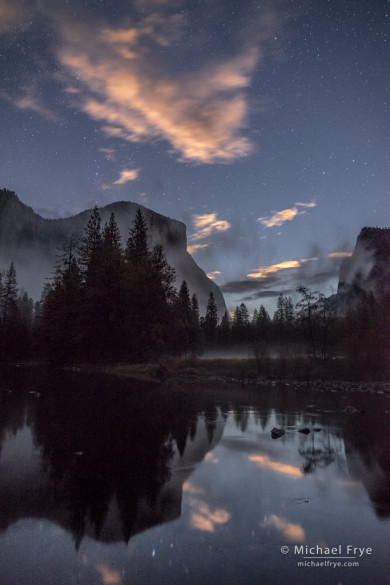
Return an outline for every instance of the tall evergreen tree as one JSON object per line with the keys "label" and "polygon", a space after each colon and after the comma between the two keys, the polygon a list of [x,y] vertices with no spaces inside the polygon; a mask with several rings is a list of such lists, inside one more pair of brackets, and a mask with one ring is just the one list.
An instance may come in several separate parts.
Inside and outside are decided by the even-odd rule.
{"label": "tall evergreen tree", "polygon": [[145,261],[149,256],[149,251],[147,233],[147,225],[140,209],[138,208],[132,227],[129,232],[126,249],[126,255],[129,261],[134,264],[137,265]]}
{"label": "tall evergreen tree", "polygon": [[17,319],[18,310],[17,305],[18,292],[15,266],[12,261],[4,276],[4,282],[1,289],[0,304],[0,320],[4,328],[8,323]]}
{"label": "tall evergreen tree", "polygon": [[79,255],[81,268],[86,275],[87,280],[95,272],[98,261],[99,252],[102,242],[101,217],[96,205],[85,229],[84,235],[81,239],[79,247]]}
{"label": "tall evergreen tree", "polygon": [[218,322],[218,311],[214,296],[211,290],[210,292],[206,308],[206,312],[203,324],[206,342],[210,344],[214,344],[216,340],[216,334]]}

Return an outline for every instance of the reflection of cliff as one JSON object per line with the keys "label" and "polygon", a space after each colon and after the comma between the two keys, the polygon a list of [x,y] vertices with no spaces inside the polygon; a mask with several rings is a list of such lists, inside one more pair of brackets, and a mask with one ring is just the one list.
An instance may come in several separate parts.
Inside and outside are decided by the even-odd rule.
{"label": "reflection of cliff", "polygon": [[33,395],[14,393],[5,396],[3,443],[6,455],[1,469],[8,472],[0,474],[0,529],[4,530],[11,524],[24,517],[45,518],[60,524],[73,533],[77,546],[86,534],[104,541],[128,540],[131,536],[154,525],[180,517],[183,482],[187,479],[193,468],[218,441],[223,431],[224,420],[219,411],[215,411],[212,416],[193,408],[186,400],[179,402],[179,413],[172,400],[148,388],[137,387],[107,388],[102,383],[87,387],[75,377],[69,376],[62,380],[63,388],[43,387],[39,399]]}
{"label": "reflection of cliff", "polygon": [[[352,476],[357,478],[363,483],[372,502],[377,515],[383,517],[390,517],[390,440],[389,413],[376,402],[372,401],[369,407],[369,411],[360,413],[350,418],[347,422],[344,435],[349,469]],[[360,457],[355,457],[356,451]]]}

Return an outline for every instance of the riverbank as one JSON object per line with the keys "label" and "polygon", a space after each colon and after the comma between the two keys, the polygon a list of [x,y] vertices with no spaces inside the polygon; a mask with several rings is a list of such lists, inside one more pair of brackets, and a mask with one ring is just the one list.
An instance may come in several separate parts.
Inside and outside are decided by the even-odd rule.
{"label": "riverbank", "polygon": [[385,382],[390,380],[390,368],[382,368],[368,367],[363,364],[355,365],[341,359],[325,360],[314,360],[304,357],[270,358],[259,360],[254,358],[238,359],[207,359],[201,358],[170,358],[158,363],[130,364],[122,363],[92,367],[93,371],[98,371],[113,375],[158,383],[163,383],[174,380],[231,382],[243,384],[261,384],[277,380],[303,382],[317,380],[336,382],[343,380],[350,382]]}

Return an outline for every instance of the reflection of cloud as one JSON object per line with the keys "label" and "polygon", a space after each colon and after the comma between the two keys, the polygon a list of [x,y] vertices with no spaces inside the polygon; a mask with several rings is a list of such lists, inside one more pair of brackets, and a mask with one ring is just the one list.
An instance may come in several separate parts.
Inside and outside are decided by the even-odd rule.
{"label": "reflection of cloud", "polygon": [[255,462],[259,467],[273,470],[286,475],[297,477],[301,477],[303,474],[300,468],[291,465],[285,464],[275,461],[270,460],[268,456],[255,455],[249,456],[249,460]]}
{"label": "reflection of cloud", "polygon": [[101,564],[96,566],[97,569],[100,574],[103,584],[104,585],[119,585],[121,582],[121,576],[119,572],[118,571],[114,571],[108,568],[106,565]]}
{"label": "reflection of cloud", "polygon": [[281,263],[265,267],[258,268],[256,272],[251,273],[247,275],[250,278],[264,278],[270,274],[277,272],[281,270],[289,269],[294,268],[298,268],[302,265],[297,261],[286,261]]}
{"label": "reflection of cloud", "polygon": [[169,47],[183,35],[184,20],[181,14],[162,15],[150,14],[141,18],[131,27],[106,28],[102,31],[91,25],[62,25],[63,42],[58,55],[61,63],[85,90],[80,96],[82,110],[94,119],[103,123],[102,130],[108,135],[134,142],[159,139],[166,139],[183,160],[206,163],[227,162],[246,155],[251,149],[251,144],[242,134],[247,124],[248,105],[244,90],[250,85],[251,77],[259,58],[257,49],[246,49],[240,54],[227,60],[208,64],[191,72],[186,72],[174,77],[165,69],[163,61],[154,62],[155,46]]}
{"label": "reflection of cloud", "polygon": [[194,244],[192,245],[188,245],[187,248],[187,252],[191,254],[195,253],[198,249],[202,249],[210,247],[209,246],[209,244]]}
{"label": "reflection of cloud", "polygon": [[190,522],[192,528],[203,531],[210,532],[214,532],[216,527],[219,525],[226,524],[230,518],[230,513],[222,509],[214,509],[213,512],[208,505],[192,498],[189,504],[197,509],[192,513]]}
{"label": "reflection of cloud", "polygon": [[290,523],[285,519],[273,514],[268,517],[267,521],[267,525],[271,525],[275,527],[284,537],[291,541],[296,542],[303,542],[305,539],[305,532],[303,528],[298,524],[294,524]]}
{"label": "reflection of cloud", "polygon": [[195,486],[189,481],[185,481],[183,485],[183,492],[184,492],[197,495],[204,495],[204,491],[203,488]]}
{"label": "reflection of cloud", "polygon": [[339,251],[341,252],[336,252],[329,254],[329,257],[332,258],[341,258],[348,257],[352,256],[352,252],[343,252]]}
{"label": "reflection of cloud", "polygon": [[138,177],[139,170],[137,169],[134,169],[130,170],[122,170],[120,174],[120,178],[112,184],[117,185],[122,185],[126,183],[127,182],[136,180]]}
{"label": "reflection of cloud", "polygon": [[275,213],[269,217],[261,217],[256,220],[268,228],[276,226],[280,226],[284,223],[288,221],[292,221],[297,215],[301,215],[305,213],[305,211],[299,211],[297,207],[303,207],[308,208],[315,207],[316,203],[312,202],[308,203],[301,203],[297,202],[294,207],[282,210]]}
{"label": "reflection of cloud", "polygon": [[205,457],[205,460],[209,462],[214,464],[218,464],[220,461],[212,452],[208,452]]}
{"label": "reflection of cloud", "polygon": [[229,222],[225,220],[217,220],[217,213],[208,213],[210,214],[197,215],[193,215],[193,221],[194,227],[198,230],[189,237],[193,241],[203,239],[210,236],[212,233],[217,232],[226,231],[231,227]]}

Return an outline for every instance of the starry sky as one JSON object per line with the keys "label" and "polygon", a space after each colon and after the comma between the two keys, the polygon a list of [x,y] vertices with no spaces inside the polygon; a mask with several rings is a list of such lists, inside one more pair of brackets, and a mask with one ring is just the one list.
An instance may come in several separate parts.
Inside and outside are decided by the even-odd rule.
{"label": "starry sky", "polygon": [[0,186],[15,191],[21,200],[45,217],[62,217],[119,200],[133,201],[186,223],[189,249],[197,263],[221,286],[229,309],[244,301],[251,310],[263,303],[271,312],[280,291],[291,296],[300,282],[329,295],[337,286],[339,264],[351,251],[362,226],[390,227],[389,168],[389,0],[0,0]]}

